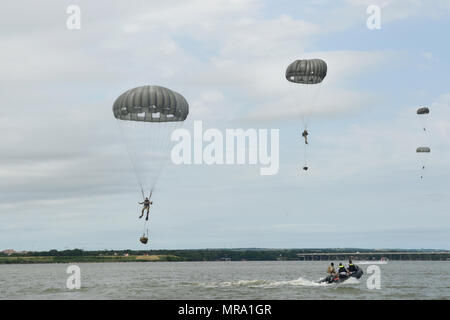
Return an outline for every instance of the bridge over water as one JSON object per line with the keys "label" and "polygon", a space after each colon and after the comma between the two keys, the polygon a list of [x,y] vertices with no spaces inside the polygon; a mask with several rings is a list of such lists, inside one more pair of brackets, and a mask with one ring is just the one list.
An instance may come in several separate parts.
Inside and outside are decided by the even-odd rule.
{"label": "bridge over water", "polygon": [[450,252],[446,251],[417,252],[415,251],[375,251],[373,252],[335,252],[301,253],[297,254],[299,260],[306,261],[321,261],[340,260],[345,261],[350,258],[356,261],[364,260],[373,261],[379,261],[383,259],[394,260],[417,260],[440,261],[450,261]]}

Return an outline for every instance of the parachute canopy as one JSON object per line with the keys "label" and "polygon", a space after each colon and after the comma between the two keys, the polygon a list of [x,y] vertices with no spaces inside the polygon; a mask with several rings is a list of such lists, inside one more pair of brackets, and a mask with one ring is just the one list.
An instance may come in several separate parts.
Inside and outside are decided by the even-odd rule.
{"label": "parachute canopy", "polygon": [[429,114],[430,110],[426,107],[422,107],[418,109],[417,112],[418,115],[425,114]]}
{"label": "parachute canopy", "polygon": [[172,132],[183,124],[189,113],[189,106],[186,100],[181,94],[164,87],[147,85],[134,88],[127,91],[120,95],[115,101],[112,109],[119,126],[121,134],[124,138],[127,149],[143,198],[147,195],[151,195],[156,185],[163,168],[169,158],[171,143],[170,137]]}
{"label": "parachute canopy", "polygon": [[314,84],[321,83],[325,77],[327,73],[327,65],[324,60],[318,59],[309,59],[307,60],[297,60],[293,62],[287,67],[286,74],[286,79],[291,82],[303,84]]}
{"label": "parachute canopy", "polygon": [[417,153],[430,153],[431,151],[432,150],[428,147],[418,147],[416,150]]}
{"label": "parachute canopy", "polygon": [[113,111],[115,118],[122,120],[153,122],[163,122],[184,121],[189,113],[189,107],[187,102],[181,94],[166,88],[159,86],[141,86],[129,90],[125,92],[117,98],[113,105]]}

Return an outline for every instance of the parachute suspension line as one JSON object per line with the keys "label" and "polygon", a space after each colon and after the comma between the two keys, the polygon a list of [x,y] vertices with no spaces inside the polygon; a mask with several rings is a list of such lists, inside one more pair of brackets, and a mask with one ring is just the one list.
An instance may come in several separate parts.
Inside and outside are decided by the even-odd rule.
{"label": "parachute suspension line", "polygon": [[160,144],[160,148],[157,150],[161,150],[161,157],[164,158],[160,161],[159,165],[153,185],[151,187],[151,192],[153,192],[155,185],[159,178],[162,172],[162,170],[166,165],[170,156],[168,153],[168,149],[170,148],[171,144],[171,139],[170,139],[171,135],[174,130],[179,128],[183,123],[183,122],[178,121],[176,122],[171,122],[162,124],[167,126],[166,130],[168,130],[170,134],[170,137],[167,139],[161,139]]}
{"label": "parachute suspension line", "polygon": [[159,158],[161,158],[163,154],[163,150],[161,148],[163,141],[165,140],[162,133],[164,130],[163,126],[168,125],[165,123],[157,122],[159,123],[155,123],[156,131],[154,143],[153,148],[154,146],[154,150],[153,151],[157,154],[152,158],[155,159],[154,164],[155,164],[154,171],[153,179],[152,179],[149,192],[153,193],[156,183],[159,178],[160,172],[162,169],[161,162],[163,161]]}
{"label": "parachute suspension line", "polygon": [[148,239],[148,222],[149,221],[145,220],[143,232],[143,235],[147,237]]}
{"label": "parachute suspension line", "polygon": [[[146,151],[147,149],[151,152],[156,152],[156,150],[159,150],[155,147],[157,144],[157,142],[160,137],[159,131],[157,126],[160,123],[156,123],[152,126],[147,126],[146,130],[147,136],[149,138],[146,139],[147,143]],[[153,187],[154,186],[150,187],[150,190],[145,190],[149,192],[149,196],[151,193],[152,195]],[[148,157],[150,158],[146,160],[150,162],[154,161],[154,157]],[[152,132],[152,129],[155,129],[154,132]],[[152,181],[155,179],[151,179]],[[152,175],[153,177],[153,172]]]}
{"label": "parachute suspension line", "polygon": [[154,136],[152,135],[151,134],[149,129],[147,128],[145,128],[145,130],[146,140],[145,138],[146,143],[145,150],[149,150],[150,146],[151,148],[152,142],[154,140]]}
{"label": "parachute suspension line", "polygon": [[[151,150],[156,144],[157,139],[161,136],[160,135],[159,132],[153,133],[152,135],[151,129],[153,129],[149,126],[147,126],[146,130],[145,130],[147,134],[147,140],[146,138],[147,144],[146,150]],[[151,190],[147,190],[149,193],[149,200],[153,192],[153,186],[149,189]],[[149,157],[148,161],[152,161]],[[154,148],[152,149],[156,150],[158,149]],[[147,224],[147,220],[146,223],[144,224]]]}
{"label": "parachute suspension line", "polygon": [[307,160],[307,144],[304,144],[304,168],[307,168],[308,167]]}
{"label": "parachute suspension line", "polygon": [[[166,153],[167,149],[170,144],[170,138],[166,137],[168,132],[174,124],[173,122],[156,122],[151,126],[146,126],[145,134],[147,138],[146,137],[145,150],[151,154],[146,161],[152,169],[149,175],[149,180],[148,178],[149,185],[147,185],[148,189],[144,191],[149,193],[150,196],[155,191],[155,187],[164,166],[166,162]],[[183,123],[180,121],[176,121],[178,122]]]}
{"label": "parachute suspension line", "polygon": [[154,177],[150,186],[150,192],[154,192],[153,191],[158,180],[163,167],[164,155],[165,154],[163,149],[162,148],[163,143],[167,140],[166,132],[165,132],[170,125],[170,123],[166,123],[160,122],[159,123],[155,123],[157,131],[155,143],[155,151],[159,153],[154,157],[159,160],[155,161],[155,173]]}
{"label": "parachute suspension line", "polygon": [[[150,188],[149,195],[149,200],[151,200],[156,184],[159,179],[161,173],[169,157],[165,155],[167,155],[167,150],[170,146],[171,138],[163,138],[166,136],[165,131],[167,130],[171,133],[173,129],[178,127],[184,122],[175,122],[171,122],[165,123],[161,122],[156,124],[157,129],[155,134],[150,137],[150,130],[147,130],[147,135],[149,143],[148,147],[150,150],[153,146],[154,151],[158,151],[161,153],[155,156],[163,159],[156,162],[157,166],[152,181]],[[148,227],[149,221],[145,220],[143,233],[148,239]]]}
{"label": "parachute suspension line", "polygon": [[119,131],[121,132],[121,136],[126,146],[127,152],[128,157],[133,169],[133,171],[138,182],[141,192],[144,201],[145,198],[143,184],[138,174],[138,173],[137,169],[133,160],[132,151],[131,151],[122,126],[120,123],[120,120],[116,119],[117,126],[119,127]]}
{"label": "parachute suspension line", "polygon": [[[171,145],[170,135],[173,130],[184,123],[181,121],[174,121],[172,122],[155,122],[150,126],[145,126],[144,139],[145,137],[144,145],[139,147],[145,149],[143,150],[149,154],[145,155],[147,166],[151,167],[151,169],[146,180],[148,183],[141,193],[146,194],[148,191],[151,196],[155,190],[156,184],[169,158],[168,151]],[[140,186],[144,186],[141,182]]]}
{"label": "parachute suspension line", "polygon": [[[311,115],[315,112],[314,111],[316,104],[318,95],[319,96],[323,83],[324,82],[321,82],[317,84],[306,84],[307,98],[307,102],[308,104],[305,109],[306,109],[304,117],[304,126],[306,130],[311,119]],[[317,89],[313,89],[315,88],[312,86],[317,86]]]}
{"label": "parachute suspension line", "polygon": [[[304,113],[302,116],[302,120],[304,131],[308,131],[309,122],[315,106],[316,97],[318,96],[322,83],[317,84],[305,84],[305,92],[306,104],[304,104]],[[307,145],[305,140],[304,149],[304,164],[303,169],[307,171],[308,165],[308,151],[309,141]],[[317,86],[317,89],[316,89],[312,86]]]}
{"label": "parachute suspension line", "polygon": [[[167,148],[162,150],[163,146],[167,143],[169,139],[165,139],[165,133],[167,133],[167,129],[174,125],[170,122],[153,123],[152,127],[145,123],[132,121],[126,122],[118,122],[118,125],[121,130],[122,135],[126,141],[126,145],[131,164],[140,188],[143,199],[145,199],[147,193],[151,194],[154,190],[155,185],[159,177],[165,161],[164,153]],[[147,170],[144,166],[150,166],[151,170]],[[147,171],[147,177],[142,175]],[[129,133],[125,134],[125,129]]]}

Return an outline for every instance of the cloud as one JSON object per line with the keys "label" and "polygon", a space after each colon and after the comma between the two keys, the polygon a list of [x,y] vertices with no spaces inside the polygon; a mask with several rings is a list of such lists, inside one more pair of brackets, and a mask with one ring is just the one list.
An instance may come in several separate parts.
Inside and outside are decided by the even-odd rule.
{"label": "cloud", "polygon": [[[422,131],[422,124],[416,113],[418,106],[404,106],[399,110],[386,111],[386,117],[379,121],[373,121],[369,123],[353,124],[341,130],[335,135],[327,133],[317,137],[317,142],[320,146],[321,159],[316,159],[324,170],[319,170],[318,175],[324,177],[333,176],[335,180],[344,175],[354,175],[364,171],[364,175],[372,174],[377,175],[376,170],[382,169],[387,172],[405,170],[413,174],[420,175],[421,160],[415,152],[416,147],[423,144],[431,147],[433,151],[428,157],[430,170],[434,176],[445,165],[445,161],[450,155],[448,148],[450,121],[450,102],[448,94],[442,94],[431,103],[429,119],[425,123],[427,130],[425,137]],[[328,159],[333,159],[333,163],[327,165]]]}
{"label": "cloud", "polygon": [[416,17],[418,16],[423,17],[428,16],[426,17],[439,18],[444,17],[450,12],[450,3],[445,0],[434,0],[432,1],[422,0],[348,0],[344,1],[351,6],[358,7],[367,7],[371,5],[378,5],[381,9],[382,22],[392,22]]}
{"label": "cloud", "polygon": [[321,52],[305,55],[306,58],[319,57],[325,60],[328,66],[327,76],[321,84],[307,86],[305,85],[289,83],[281,73],[279,64],[277,72],[273,71],[277,67],[262,69],[268,71],[264,74],[260,73],[256,79],[273,79],[267,87],[271,88],[265,92],[263,87],[268,85],[257,81],[252,81],[255,99],[259,105],[249,112],[246,119],[253,120],[267,120],[271,119],[299,120],[304,116],[325,115],[339,114],[356,108],[367,107],[376,103],[379,99],[371,92],[348,88],[348,84],[358,78],[371,77],[381,69],[391,64],[396,55],[391,52],[367,52],[349,51],[343,52],[338,51],[334,52]]}
{"label": "cloud", "polygon": [[[65,23],[68,1],[16,1],[3,4],[0,16],[4,26],[0,32],[2,42],[0,84],[1,105],[0,110],[0,220],[2,243],[25,245],[13,235],[31,229],[30,241],[46,234],[46,246],[53,246],[52,235],[61,240],[66,229],[72,237],[64,243],[92,243],[108,246],[129,244],[122,234],[130,235],[142,226],[128,219],[134,212],[139,192],[111,107],[116,97],[129,88],[147,84],[163,85],[183,94],[191,105],[190,120],[206,120],[235,127],[242,123],[275,126],[289,131],[289,119],[298,119],[304,114],[302,89],[287,82],[284,76],[285,69],[294,59],[319,57],[327,61],[329,70],[314,110],[314,117],[338,122],[310,136],[318,148],[312,159],[317,169],[312,170],[307,185],[291,172],[296,172],[299,152],[296,135],[284,139],[282,147],[289,152],[283,160],[280,176],[261,180],[255,168],[214,168],[172,167],[160,181],[159,208],[161,215],[155,215],[156,231],[175,226],[164,244],[176,246],[180,229],[188,236],[199,227],[191,222],[201,220],[215,233],[217,227],[207,223],[212,217],[221,217],[224,239],[230,238],[227,228],[236,224],[229,217],[231,211],[245,224],[260,216],[270,217],[262,228],[275,225],[274,230],[294,229],[300,221],[276,222],[274,211],[296,205],[300,188],[304,198],[315,197],[308,191],[326,183],[335,185],[349,176],[359,182],[362,176],[377,182],[377,173],[387,167],[398,169],[410,164],[416,140],[412,139],[415,106],[408,105],[363,123],[349,123],[348,118],[359,110],[375,110],[390,97],[372,87],[374,82],[389,86],[381,76],[389,73],[407,54],[391,51],[387,45],[378,50],[357,47],[357,43],[347,50],[345,42],[333,43],[334,36],[346,34],[366,19],[365,2],[314,2],[307,6],[299,1],[288,6],[300,5],[299,9],[284,12],[270,11],[268,2],[252,0],[194,1],[129,1],[125,2],[79,1],[82,15],[81,31],[68,31]],[[450,131],[448,108],[450,94],[441,94],[430,107],[435,117],[429,132],[436,135],[431,142],[435,164],[444,169]],[[425,15],[440,17],[448,11],[443,1],[436,8],[424,1],[398,4],[388,1],[382,12],[387,21]],[[440,61],[440,48],[418,48],[427,60]],[[121,233],[110,243],[94,240],[97,231],[111,234],[110,229]],[[275,194],[279,202],[267,205],[261,198],[271,198]],[[321,225],[311,214],[310,225]],[[325,199],[334,199],[331,190]],[[361,197],[372,198],[361,190]],[[243,235],[236,231],[236,239]]]}

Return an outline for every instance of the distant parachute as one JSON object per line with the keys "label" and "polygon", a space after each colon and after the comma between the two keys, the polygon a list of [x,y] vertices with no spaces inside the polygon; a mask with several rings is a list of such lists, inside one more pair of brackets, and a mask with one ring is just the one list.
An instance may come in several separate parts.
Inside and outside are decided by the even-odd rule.
{"label": "distant parachute", "polygon": [[431,151],[432,150],[428,147],[418,147],[416,150],[417,153],[430,153]]}
{"label": "distant parachute", "polygon": [[[432,150],[428,147],[418,147],[415,152],[421,155],[420,159],[420,163],[422,170],[425,170],[427,161],[428,155],[431,151]],[[419,177],[422,179],[423,179],[423,174]]]}
{"label": "distant parachute", "polygon": [[422,128],[425,133],[427,130],[427,125],[428,115],[430,112],[429,108],[425,107],[421,107],[417,109],[417,115],[419,115],[419,120]]}
{"label": "distant parachute", "polygon": [[418,109],[417,112],[418,115],[427,114],[431,113],[430,112],[429,108],[425,107],[422,107]]}
{"label": "distant parachute", "polygon": [[189,106],[186,100],[181,94],[164,87],[147,85],[131,89],[118,96],[113,105],[113,112],[125,141],[132,166],[139,185],[142,198],[151,197],[163,167],[169,157],[170,139],[172,131],[182,125],[189,112]]}
{"label": "distant parachute", "polygon": [[[424,134],[422,138],[422,143],[427,144],[428,144],[427,137],[428,118],[430,113],[430,111],[428,107],[419,107],[416,112],[418,116],[422,129],[423,134]],[[420,158],[420,163],[422,170],[425,170],[425,165],[427,161],[428,155],[426,155],[432,151],[429,147],[419,147],[416,149],[416,153],[421,154],[422,154]],[[423,178],[423,174],[422,173],[421,178],[422,179]]]}
{"label": "distant parachute", "polygon": [[299,90],[302,90],[301,94],[302,98],[299,104],[302,110],[303,129],[302,136],[305,140],[304,159],[304,163],[303,170],[308,170],[307,159],[307,146],[309,145],[308,138],[309,134],[307,130],[310,116],[313,110],[318,93],[322,82],[326,76],[327,72],[327,66],[326,62],[320,59],[302,59],[300,60],[296,60],[287,67],[285,75],[288,81],[296,84],[300,84]]}
{"label": "distant parachute", "polygon": [[324,60],[318,59],[310,59],[308,60],[297,60],[293,62],[287,67],[286,72],[286,79],[291,82],[303,84],[317,84],[322,82],[325,77],[327,73],[327,65]]}

